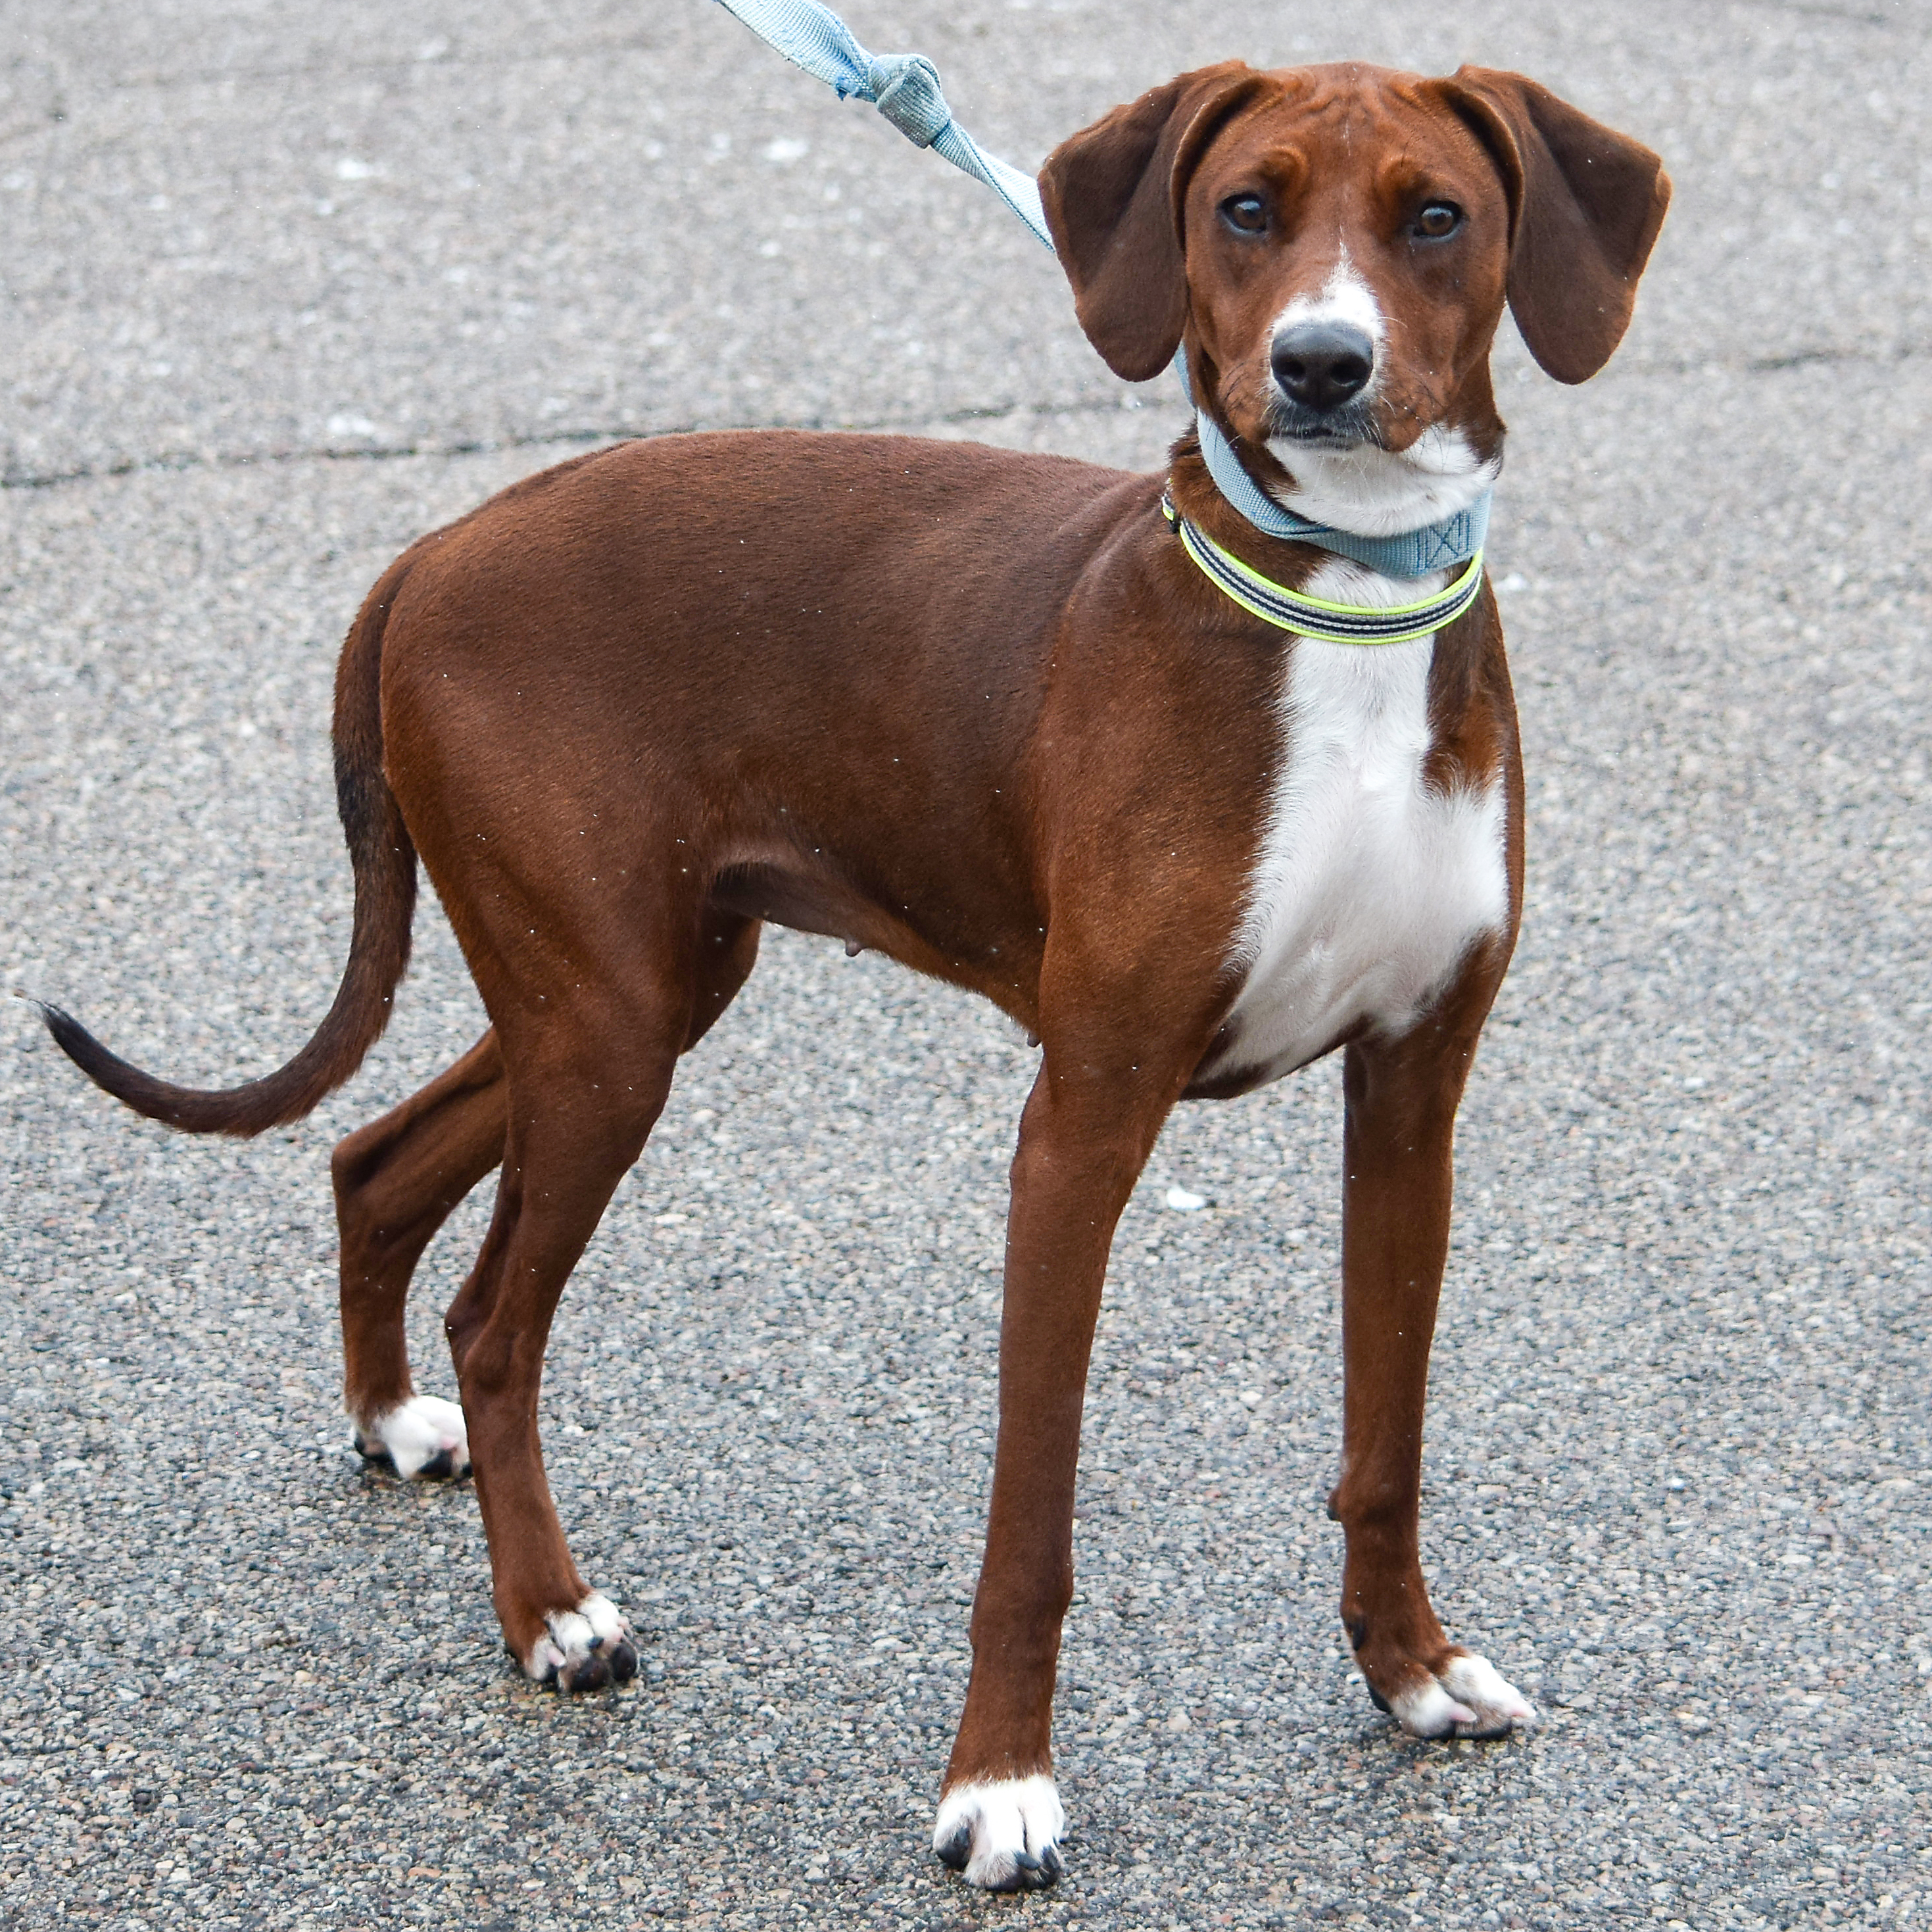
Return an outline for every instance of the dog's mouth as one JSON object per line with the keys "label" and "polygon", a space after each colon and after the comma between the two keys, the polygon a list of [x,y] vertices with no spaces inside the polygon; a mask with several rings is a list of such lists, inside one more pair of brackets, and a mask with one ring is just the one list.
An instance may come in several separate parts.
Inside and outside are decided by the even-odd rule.
{"label": "dog's mouth", "polygon": [[1281,394],[1270,400],[1267,410],[1265,440],[1271,443],[1279,440],[1308,447],[1336,451],[1383,447],[1383,440],[1370,406],[1360,400],[1328,411],[1315,410]]}

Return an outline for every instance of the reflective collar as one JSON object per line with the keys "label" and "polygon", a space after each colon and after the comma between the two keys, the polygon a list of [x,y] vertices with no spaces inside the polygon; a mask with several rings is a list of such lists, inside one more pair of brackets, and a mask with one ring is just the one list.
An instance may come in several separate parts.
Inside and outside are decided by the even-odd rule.
{"label": "reflective collar", "polygon": [[1278,584],[1244,563],[1178,512],[1169,495],[1162,493],[1161,512],[1194,562],[1216,586],[1234,602],[1265,621],[1296,635],[1340,644],[1382,644],[1406,641],[1430,635],[1469,610],[1481,592],[1484,560],[1479,549],[1457,578],[1439,595],[1411,604],[1366,608],[1315,598]]}

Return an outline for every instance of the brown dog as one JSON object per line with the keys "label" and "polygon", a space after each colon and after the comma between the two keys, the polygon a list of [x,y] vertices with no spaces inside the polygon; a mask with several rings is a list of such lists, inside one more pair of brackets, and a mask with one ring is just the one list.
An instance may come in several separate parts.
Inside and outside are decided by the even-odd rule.
{"label": "brown dog", "polygon": [[[353,943],[337,1001],[308,1047],[277,1074],[222,1094],[180,1090],[128,1067],[62,1014],[48,1015],[58,1042],[110,1094],[187,1131],[250,1134],[298,1118],[352,1074],[383,1028],[406,961],[418,854],[450,914],[493,1024],[454,1068],[336,1151],[347,1402],[364,1446],[410,1474],[475,1469],[506,1640],[531,1676],[584,1689],[635,1670],[622,1618],[574,1568],[544,1480],[536,1418],[545,1339],[565,1281],[662,1107],[676,1068],[745,982],[766,920],[842,938],[984,994],[1039,1037],[1043,1052],[1012,1170],[995,1474],[965,1708],[945,1780],[934,1844],[980,1886],[1044,1884],[1060,1869],[1050,1733],[1085,1375],[1113,1227],[1167,1112],[1180,1097],[1240,1094],[1339,1048],[1345,1050],[1344,1447],[1330,1510],[1347,1532],[1342,1617],[1371,1695],[1418,1735],[1502,1733],[1532,1713],[1497,1672],[1444,1636],[1418,1566],[1418,1504],[1426,1370],[1450,1223],[1453,1126],[1466,1073],[1518,928],[1522,793],[1513,699],[1492,598],[1411,641],[1364,645],[1293,636],[1224,596],[1178,538],[1162,506],[1269,578],[1342,604],[1385,608],[1433,595],[1450,576],[1392,584],[1322,548],[1262,536],[1228,506],[1186,436],[1166,479],[962,446],[876,437],[745,433],[629,442],[532,477],[407,551],[381,578],[348,635],[334,716],[339,798],[356,879]],[[1040,184],[1085,332],[1120,375],[1150,377],[1185,343],[1197,400],[1276,500],[1336,530],[1386,535],[1453,514],[1488,488],[1502,446],[1486,362],[1505,300],[1541,365],[1570,382],[1597,371],[1620,340],[1669,193],[1656,157],[1514,75],[1468,69],[1442,81],[1350,66],[1265,74],[1234,63],[1185,75],[1109,115],[1052,155]],[[414,1394],[403,1320],[412,1268],[456,1201],[501,1162],[494,1221],[446,1320],[463,1406]]]}

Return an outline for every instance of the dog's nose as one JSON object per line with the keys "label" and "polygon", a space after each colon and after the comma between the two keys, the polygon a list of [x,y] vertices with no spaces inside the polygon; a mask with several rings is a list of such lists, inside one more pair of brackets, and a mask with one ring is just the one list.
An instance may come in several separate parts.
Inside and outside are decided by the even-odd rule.
{"label": "dog's nose", "polygon": [[1330,410],[1354,398],[1367,385],[1373,370],[1374,344],[1364,331],[1347,323],[1311,320],[1288,328],[1274,339],[1270,363],[1276,380],[1285,393],[1295,402],[1317,412]]}

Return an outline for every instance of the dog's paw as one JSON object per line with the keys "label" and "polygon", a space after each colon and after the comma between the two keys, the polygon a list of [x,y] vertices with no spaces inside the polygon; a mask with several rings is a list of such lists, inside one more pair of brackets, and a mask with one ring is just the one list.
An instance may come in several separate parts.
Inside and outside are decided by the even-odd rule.
{"label": "dog's paw", "polygon": [[400,1476],[407,1478],[464,1477],[472,1466],[464,1412],[457,1404],[434,1396],[416,1395],[374,1420],[369,1427],[357,1429],[356,1448],[366,1460],[389,1463]]}
{"label": "dog's paw", "polygon": [[1064,1814],[1052,1777],[1038,1774],[1023,1778],[968,1782],[955,1786],[942,1797],[936,1818],[932,1844],[940,1861],[962,1873],[968,1883],[992,1892],[1009,1892],[1044,1888],[1054,1883],[1064,1869],[1058,1844],[1064,1828]]}
{"label": "dog's paw", "polygon": [[544,1633],[538,1637],[522,1661],[526,1674],[536,1682],[550,1684],[567,1691],[590,1691],[612,1683],[625,1684],[636,1675],[639,1660],[626,1621],[614,1604],[600,1593],[592,1592],[572,1610],[548,1612]]}
{"label": "dog's paw", "polygon": [[1436,1675],[1396,1694],[1386,1707],[1408,1732],[1418,1737],[1497,1738],[1535,1724],[1537,1714],[1531,1704],[1482,1657],[1463,1652],[1451,1658]]}

